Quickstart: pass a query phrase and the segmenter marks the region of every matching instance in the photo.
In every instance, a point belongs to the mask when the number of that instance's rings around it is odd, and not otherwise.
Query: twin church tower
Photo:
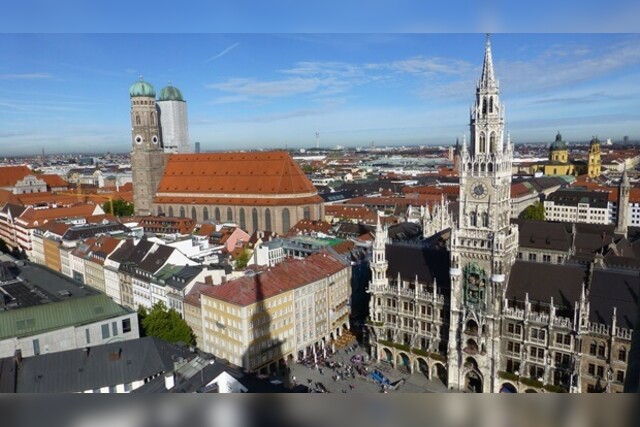
[[[152,85],[141,79],[130,87],[132,138],[131,162],[134,185],[134,203],[136,215],[152,215],[152,208],[153,198],[163,174],[166,163],[167,155],[173,153],[188,153],[192,152],[189,142],[188,133],[187,106],[181,92],[175,87],[170,85],[162,89],[156,102],[156,94]]]

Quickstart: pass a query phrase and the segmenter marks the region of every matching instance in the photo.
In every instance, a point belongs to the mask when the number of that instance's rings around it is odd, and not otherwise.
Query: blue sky
[[[130,146],[130,129],[128,88],[141,75],[159,90],[170,81],[182,91],[188,103],[191,142],[200,141],[204,150],[239,148],[314,147],[316,130],[322,146],[348,145],[353,146],[400,144],[448,144],[468,130],[468,112],[483,59],[485,34],[297,34],[0,34],[0,151],[6,155],[22,153],[77,151],[127,151]],[[507,128],[516,142],[550,141],[559,129],[568,141],[585,140],[592,136],[640,139],[640,35],[631,34],[498,34],[492,36],[494,62],[506,109]]]

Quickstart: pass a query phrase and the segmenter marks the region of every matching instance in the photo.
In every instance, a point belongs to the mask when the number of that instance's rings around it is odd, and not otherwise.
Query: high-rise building
[[[160,91],[156,104],[158,112],[163,148],[165,153],[188,153],[192,152],[191,147],[189,142],[188,127],[187,104],[180,90],[172,85],[168,85]]]

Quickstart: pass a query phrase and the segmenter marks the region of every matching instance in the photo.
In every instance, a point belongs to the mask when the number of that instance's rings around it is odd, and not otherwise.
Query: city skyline
[[[183,92],[188,105],[190,142],[201,141],[202,150],[292,148],[315,147],[317,131],[321,147],[384,145],[448,145],[468,133],[468,112],[481,63],[478,53],[484,44],[484,34],[222,34],[34,35],[4,34],[0,52],[6,61],[0,68],[0,142],[4,156],[45,152],[127,152],[131,144],[128,89],[141,75],[159,91],[170,81]],[[627,134],[634,141],[640,134],[640,92],[634,84],[640,75],[640,36],[631,34],[496,34],[491,36],[502,98],[505,103],[507,128],[515,142],[551,142],[558,129],[568,141],[586,141],[592,137],[620,139]]]

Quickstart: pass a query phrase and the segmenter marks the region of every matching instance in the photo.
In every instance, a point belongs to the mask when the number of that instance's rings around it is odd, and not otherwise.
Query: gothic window
[[[244,208],[240,208],[239,215],[240,228],[243,230],[245,230],[247,229],[246,224],[245,212]]]
[[[252,211],[252,216],[253,230],[258,230],[258,212],[256,208],[253,208]]]
[[[490,97],[489,110],[490,113],[493,113],[493,97]]]
[[[185,217],[186,215],[185,209],[182,205],[180,208],[180,217]]]
[[[288,208],[284,208],[282,212],[282,224],[283,232],[287,232],[290,228],[290,213]]]
[[[491,132],[490,137],[490,152],[492,152],[492,153],[496,151],[496,136],[495,132]]]
[[[191,218],[195,221],[197,221],[197,215],[196,208],[194,207],[192,207],[191,212]]]
[[[158,216],[161,216],[163,212],[162,211],[162,207],[160,206],[158,206],[157,211]]]
[[[482,112],[484,116],[487,112],[487,102],[486,98],[484,98],[481,103],[482,105]]]
[[[217,207],[216,207],[214,212],[214,216],[216,221],[219,222],[221,221],[221,213],[219,208]]]
[[[603,343],[598,346],[598,356],[601,357],[605,357],[605,353],[606,349]]]
[[[480,170],[481,172],[485,172],[485,163],[481,163],[480,166]]]
[[[141,120],[139,114],[136,114],[135,117],[135,121],[136,125],[141,125]]]
[[[482,212],[482,226],[484,227],[488,227],[488,215],[485,211],[483,214]]]
[[[472,226],[476,226],[477,222],[477,216],[476,212],[471,212],[470,217],[470,225]]]
[[[271,216],[270,209],[268,208],[266,208],[264,213],[265,219],[264,229],[267,231],[271,231],[272,230],[271,225]]]
[[[310,208],[308,207],[304,207],[303,212],[303,218],[306,219],[310,219],[311,217],[310,212]]]
[[[491,163],[488,163],[487,167],[487,171],[489,172],[493,172],[493,163],[489,162]]]
[[[203,210],[203,221],[208,221],[209,219],[209,212],[207,207],[204,207]]]
[[[479,150],[482,154],[483,153],[486,151],[486,140],[485,135],[482,131],[479,136]]]
[[[228,206],[226,215],[226,219],[228,222],[232,222],[233,220],[233,213],[231,208],[229,207]]]
[[[151,112],[150,117],[150,122],[153,127],[155,124],[155,113],[153,112]]]
[[[467,165],[467,170],[470,171],[472,170],[472,164],[469,162]]]
[[[619,350],[619,352],[618,359],[621,361],[626,362],[626,349],[625,347],[621,347]]]
[[[169,215],[169,217],[174,217],[174,211],[172,206],[170,206],[168,211]]]

